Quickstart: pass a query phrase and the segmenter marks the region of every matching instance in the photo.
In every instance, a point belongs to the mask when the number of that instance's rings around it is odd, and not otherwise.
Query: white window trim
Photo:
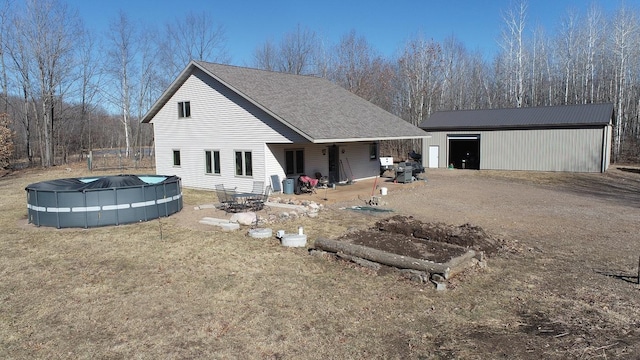
[[[243,149],[237,149],[233,151],[234,176],[236,177],[249,178],[253,178],[253,150],[247,149],[241,150]],[[241,156],[242,160],[242,167],[241,165],[242,174],[237,174],[236,169],[236,155],[239,151],[243,155]],[[246,163],[245,161],[246,157],[246,153],[251,153],[251,170],[252,174],[250,175],[246,175]]]
[[[190,101],[179,101],[178,104],[178,118],[180,119],[184,119],[191,118],[191,112]],[[185,112],[186,109],[185,104],[189,103],[189,112],[188,116],[180,116],[182,115],[180,114],[185,115],[186,111]]]
[[[215,172],[216,167],[215,166],[215,155],[214,157],[215,152],[218,152],[218,159],[221,163],[221,151],[218,149],[206,149],[204,150],[205,170],[205,175],[210,176],[221,176],[222,170],[221,165],[219,162],[218,166],[220,172],[218,173]],[[211,173],[207,172],[207,159],[206,155],[207,151],[211,153]]]
[[[182,163],[181,149],[172,149],[172,166],[176,168],[180,168]],[[179,164],[176,165],[176,151],[178,155]]]

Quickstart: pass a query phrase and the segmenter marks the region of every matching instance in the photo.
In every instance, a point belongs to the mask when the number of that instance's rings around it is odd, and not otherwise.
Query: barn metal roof
[[[599,127],[611,124],[614,110],[613,103],[589,104],[556,106],[478,110],[441,111],[433,113],[429,118],[421,123],[419,127],[427,131],[442,130],[465,130],[474,129],[478,130],[489,129],[529,129],[552,128],[568,128]]]

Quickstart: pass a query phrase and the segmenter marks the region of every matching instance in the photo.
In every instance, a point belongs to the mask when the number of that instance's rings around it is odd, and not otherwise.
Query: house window
[[[285,169],[286,175],[303,174],[304,172],[304,150],[285,150]]]
[[[373,143],[369,145],[369,154],[370,160],[376,160],[378,157],[378,143]]]
[[[235,169],[236,167],[235,174],[238,176],[252,176],[252,151],[235,151]]]
[[[179,167],[181,164],[180,154],[180,150],[173,150],[173,165],[177,167]]]
[[[184,102],[178,102],[178,112],[179,118],[189,118],[191,117],[190,110],[190,104],[189,100]]]
[[[220,165],[220,154],[219,150],[205,150],[205,173],[208,174],[217,174],[217,175],[221,174]]]

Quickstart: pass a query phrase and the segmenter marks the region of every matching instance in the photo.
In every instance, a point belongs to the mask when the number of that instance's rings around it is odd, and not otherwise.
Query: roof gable
[[[171,85],[143,118],[142,122],[150,122],[171,96],[184,82],[195,68],[199,68],[213,78],[259,107],[269,114],[312,142],[320,143],[340,141],[363,141],[383,139],[403,139],[427,137],[426,133],[418,128],[339,86],[323,78],[274,72],[234,66],[192,61]]]
[[[609,125],[613,116],[613,104],[607,104],[589,104],[557,106],[501,109],[475,110],[441,111],[433,113],[430,118],[422,122],[419,127],[425,130],[448,129],[498,129],[555,128],[588,127]]]

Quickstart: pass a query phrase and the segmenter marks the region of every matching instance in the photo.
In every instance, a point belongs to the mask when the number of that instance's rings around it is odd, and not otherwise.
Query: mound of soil
[[[499,250],[499,241],[489,235],[480,227],[467,224],[456,226],[440,223],[426,223],[409,216],[396,215],[376,222],[375,227],[370,229],[357,231],[346,234],[337,239],[358,245],[365,246],[395,254],[442,263],[446,262],[453,258],[461,255],[470,249],[492,254]]]

